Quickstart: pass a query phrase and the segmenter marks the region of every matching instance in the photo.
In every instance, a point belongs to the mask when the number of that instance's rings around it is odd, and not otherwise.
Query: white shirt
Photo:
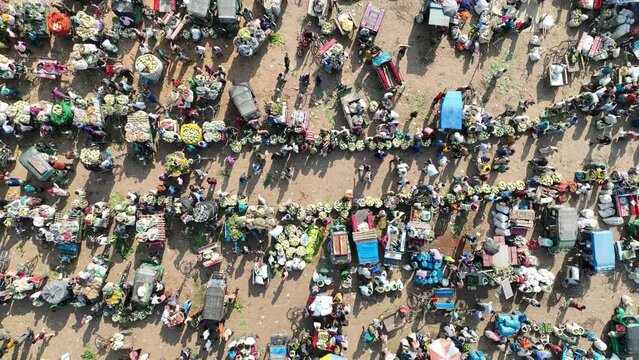
[[[198,54],[205,54],[206,50],[207,49],[203,46],[198,45],[195,49]]]
[[[146,54],[150,53],[150,50],[147,44],[145,43],[144,43],[139,46],[139,50],[142,54]]]

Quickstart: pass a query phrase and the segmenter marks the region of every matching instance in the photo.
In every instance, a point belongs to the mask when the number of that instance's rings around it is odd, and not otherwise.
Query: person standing
[[[445,89],[441,91],[433,98],[430,108],[430,110],[434,109],[434,108],[444,97],[446,93],[447,89]]]
[[[502,68],[502,69],[496,72],[493,76],[494,79],[498,79],[502,77],[507,72],[507,68]]]
[[[214,55],[217,59],[219,59],[223,57],[223,50],[218,46],[213,46],[212,51]]]
[[[405,55],[407,50],[410,46],[406,44],[400,44],[399,46],[398,55],[398,59],[402,59],[404,55]]]
[[[290,59],[288,54],[286,51],[284,59],[285,72],[283,73],[286,74],[289,72],[290,68]]]
[[[322,79],[321,72],[318,72],[315,77],[315,85],[319,87],[321,85]]]

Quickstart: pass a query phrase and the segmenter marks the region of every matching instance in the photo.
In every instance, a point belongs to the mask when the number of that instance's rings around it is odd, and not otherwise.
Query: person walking
[[[27,328],[26,332],[21,335],[16,341],[16,345],[20,346],[21,345],[27,341],[31,341],[33,342],[34,337],[34,333],[32,329],[30,328],[31,327]]]
[[[321,72],[318,72],[315,77],[315,84],[318,88],[321,84],[322,80]]]
[[[285,74],[287,74],[289,72],[290,68],[290,59],[288,54],[286,51],[284,58]]]
[[[141,41],[141,42],[138,49],[140,53],[144,55],[147,54],[151,53],[151,49],[148,44],[144,41]]]
[[[206,53],[206,49],[204,46],[198,45],[195,47],[195,51],[198,55],[200,59],[204,59]]]
[[[603,135],[596,138],[595,141],[588,143],[591,145],[596,145],[594,144],[601,145],[610,145],[612,141],[612,139],[610,136],[606,135]]]

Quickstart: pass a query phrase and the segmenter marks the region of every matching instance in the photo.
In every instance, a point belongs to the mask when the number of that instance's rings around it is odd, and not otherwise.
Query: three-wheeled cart
[[[166,226],[164,214],[149,214],[147,215],[139,214],[136,223],[136,239],[144,245],[152,255],[151,257],[158,257],[154,254],[161,254],[163,251],[167,240],[166,233]]]
[[[361,42],[366,43],[373,42],[380,28],[385,14],[385,10],[376,8],[373,4],[369,2],[366,7],[360,21],[358,33],[358,38]]]
[[[386,243],[384,255],[384,266],[397,267],[401,266],[403,256],[406,250],[406,233],[401,226],[397,226],[389,224],[387,228],[386,237]]]
[[[335,264],[349,264],[351,261],[351,250],[347,231],[346,233],[346,228],[343,224],[335,223],[330,229],[327,244],[331,260]]]
[[[268,351],[269,356],[268,360],[285,360],[289,359],[288,354],[288,349],[289,337],[285,333],[276,334],[271,336],[269,344],[269,353]]]
[[[312,17],[326,17],[327,13],[328,13],[329,5],[328,0],[309,0],[307,11],[307,14]]]
[[[365,128],[370,124],[370,118],[367,111],[367,103],[363,98],[357,95],[351,87],[338,92],[338,94],[343,112],[350,129],[354,129],[358,127]]]
[[[383,86],[385,91],[394,91],[403,85],[403,80],[399,71],[392,57],[391,53],[387,52],[383,52],[375,57],[372,61],[373,67],[379,78]]]
[[[204,300],[204,304],[202,318],[205,320],[216,322],[221,322],[225,319],[227,311],[226,308],[226,297],[228,293],[226,278],[224,274],[225,273],[217,272],[212,274],[206,285],[206,290]]]
[[[150,121],[147,113],[143,111],[138,111],[128,116],[124,129],[124,137],[126,141],[132,145],[132,153],[141,161],[145,162],[153,158],[155,151],[154,137]]]
[[[53,234],[54,242],[60,253],[59,255],[60,261],[62,264],[68,263],[77,258],[80,251],[83,231],[83,217],[70,213],[56,213],[54,217],[53,223],[49,225],[49,229]]]
[[[351,37],[354,32],[356,28],[355,22],[351,12],[347,10],[341,11],[338,10],[338,12],[335,17],[336,26],[340,33],[345,36]]]

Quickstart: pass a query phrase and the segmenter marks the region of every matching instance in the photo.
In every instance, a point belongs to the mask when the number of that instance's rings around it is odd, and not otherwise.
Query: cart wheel
[[[180,264],[180,270],[183,275],[190,275],[194,268],[194,265],[192,261],[185,261]]]
[[[424,22],[425,18],[423,13],[420,13],[415,16],[415,22],[419,24],[422,24]]]
[[[97,335],[95,340],[94,343],[97,349],[100,350],[106,350],[110,344],[109,340],[99,335]]]

